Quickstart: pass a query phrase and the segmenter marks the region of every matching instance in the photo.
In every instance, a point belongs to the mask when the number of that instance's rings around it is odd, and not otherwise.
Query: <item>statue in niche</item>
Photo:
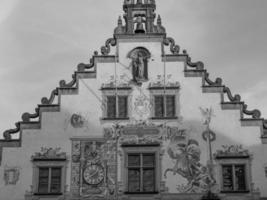
[[[148,59],[150,58],[150,53],[144,48],[140,48],[142,47],[138,48],[137,48],[131,51],[128,55],[129,58],[132,59],[131,65],[132,71],[132,81],[135,83],[139,84],[143,82],[148,80],[148,71],[147,67],[148,63]]]

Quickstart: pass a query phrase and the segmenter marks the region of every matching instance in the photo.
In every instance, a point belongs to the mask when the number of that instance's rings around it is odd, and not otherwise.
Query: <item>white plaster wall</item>
[[[22,148],[4,148],[2,164],[0,168],[0,178],[3,180],[3,173],[5,165],[9,166],[20,167],[21,170],[19,182],[13,186],[5,186],[3,181],[0,182],[0,200],[23,200],[25,191],[30,189],[32,182],[32,168],[31,157],[35,152],[39,152],[42,147],[61,147],[61,151],[71,155],[71,143],[70,138],[75,137],[103,137],[103,127],[109,124],[100,120],[102,116],[101,101],[102,93],[100,89],[102,84],[108,81],[111,75],[115,75],[115,63],[97,63],[97,79],[84,79],[79,81],[79,90],[78,95],[62,95],[60,112],[42,113],[42,130],[24,130],[22,133]],[[241,144],[253,154],[252,166],[252,180],[255,184],[255,188],[259,187],[262,195],[267,197],[267,179],[264,173],[264,165],[267,161],[267,145],[262,145],[260,138],[260,129],[257,127],[241,127],[240,118],[240,111],[236,110],[221,110],[221,104],[220,94],[202,93],[202,78],[188,78],[184,77],[184,63],[180,62],[178,63],[166,63],[166,75],[172,74],[171,81],[175,82],[179,81],[181,85],[179,102],[180,104],[179,122],[175,123],[170,123],[189,130],[189,137],[198,141],[201,149],[201,163],[206,165],[207,155],[207,150],[206,145],[202,138],[202,133],[205,129],[199,107],[208,108],[212,107],[216,116],[211,121],[211,129],[217,134],[217,139],[212,146],[213,152],[221,148],[221,145]],[[127,57],[128,52],[137,47],[145,47],[150,51],[152,56],[149,63],[148,74],[150,81],[156,79],[157,75],[163,75],[164,69],[164,64],[161,57],[162,53],[162,49],[161,42],[131,42],[130,43],[120,42],[118,45],[119,50],[118,54],[119,62],[125,65],[117,64],[116,67],[118,76],[125,74],[130,80],[132,77],[131,70],[124,68],[129,65],[130,61]],[[177,193],[176,185],[187,181],[178,175],[173,176],[169,174],[167,180],[163,176],[164,171],[168,168],[172,168],[174,164],[165,151],[162,164],[162,180],[166,181],[166,185],[171,193]],[[69,123],[70,118],[73,113],[80,114],[86,118],[87,122],[85,128],[74,129]],[[67,170],[66,184],[70,186],[70,161]],[[149,92],[147,89],[149,82],[147,82],[142,85],[143,92],[149,97]],[[134,97],[139,94],[135,86],[133,92]],[[163,149],[166,149],[168,142],[163,142]],[[119,177],[121,180],[121,175],[119,172]]]

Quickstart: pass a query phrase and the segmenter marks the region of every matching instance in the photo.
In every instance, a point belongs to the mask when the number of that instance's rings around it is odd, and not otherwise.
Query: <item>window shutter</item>
[[[155,107],[155,117],[164,117],[164,100],[163,96],[155,96],[155,105],[154,103]]]
[[[175,117],[175,96],[166,96],[166,117]]]
[[[119,112],[118,117],[121,118],[126,118],[128,114],[127,111],[128,104],[127,101],[128,100],[127,96],[120,96],[118,99]]]
[[[116,96],[107,96],[107,118],[116,118]]]

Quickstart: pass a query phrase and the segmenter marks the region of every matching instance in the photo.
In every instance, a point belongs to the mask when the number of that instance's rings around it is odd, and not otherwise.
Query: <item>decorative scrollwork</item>
[[[116,39],[112,38],[111,38],[107,40],[104,47],[103,45],[101,48],[101,54],[106,56],[107,55],[110,53],[110,46],[115,46],[116,44]]]
[[[61,80],[59,83],[60,87],[63,88],[69,88],[73,87],[76,83],[77,82],[76,78],[76,74],[74,74],[72,75],[72,79],[68,84],[67,82],[67,85],[65,80]]]
[[[228,87],[224,87],[224,93],[226,93],[228,97],[228,98],[231,102],[235,102],[239,103],[241,101],[241,97],[242,96],[238,95],[233,96],[229,88]]]
[[[260,119],[261,116],[261,112],[260,111],[256,109],[252,110],[251,111],[247,110],[247,106],[248,108],[247,104],[244,104],[243,107],[243,113],[247,115],[252,116],[253,119]]]
[[[180,49],[179,45],[176,45],[174,39],[169,37],[167,39],[166,37],[163,41],[163,44],[167,46],[171,45],[170,46],[170,51],[174,54],[179,54],[180,50]]]
[[[49,99],[45,97],[41,99],[42,106],[43,105],[51,105],[52,104],[54,100],[56,95],[58,95],[58,90],[56,89],[52,91]]]
[[[205,82],[209,84],[209,86],[222,86],[222,79],[220,78],[216,78],[215,82],[210,80],[209,77],[209,73],[205,73]]]
[[[188,57],[187,61],[187,65],[192,68],[195,68],[197,70],[204,70],[204,63],[200,61],[198,62],[193,63],[191,60],[191,57]]]
[[[12,136],[11,135],[19,132],[20,130],[20,122],[16,122],[18,123],[15,123],[16,128],[15,129],[11,129],[7,130],[3,133],[3,136],[6,141],[8,141],[12,140]]]
[[[94,55],[92,57],[89,61],[89,64],[86,64],[82,63],[78,64],[77,68],[78,70],[78,72],[83,72],[87,69],[89,69],[93,68],[95,64],[94,57],[98,55],[98,52],[96,51],[94,51]]]
[[[37,108],[36,107],[35,112],[34,114],[26,113],[25,112],[22,116],[22,121],[25,122],[30,122],[30,119],[34,119],[38,117],[39,117],[39,108]]]

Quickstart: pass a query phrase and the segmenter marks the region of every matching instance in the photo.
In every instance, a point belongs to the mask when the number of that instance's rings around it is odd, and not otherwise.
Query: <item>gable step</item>
[[[223,93],[224,87],[225,86],[202,86],[202,92],[205,93]]]
[[[242,108],[243,102],[222,102],[221,104],[222,110],[240,110]]]
[[[205,72],[205,70],[189,70],[187,69],[184,71],[185,77],[202,77]]]
[[[262,126],[263,120],[264,119],[241,119],[241,125],[244,126]]]

